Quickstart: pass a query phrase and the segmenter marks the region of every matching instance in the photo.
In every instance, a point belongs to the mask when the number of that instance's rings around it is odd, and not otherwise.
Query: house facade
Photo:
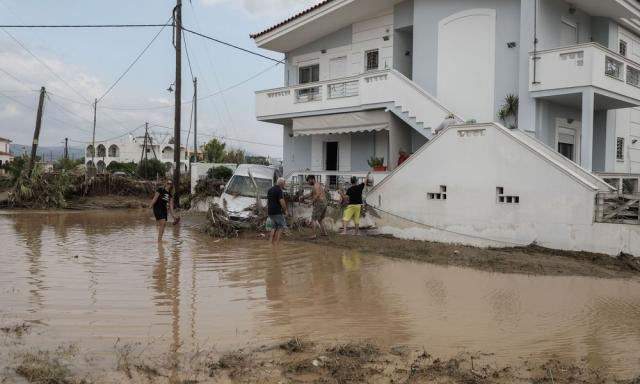
[[[111,162],[129,163],[132,162],[138,164],[143,158],[157,159],[166,164],[168,169],[172,170],[174,166],[174,144],[170,143],[170,137],[156,137],[152,135],[148,137],[145,145],[145,136],[140,136],[128,135],[125,139],[110,141],[96,142],[95,148],[91,143],[85,147],[85,164],[87,168],[96,168],[97,173],[104,173]],[[183,145],[181,149],[181,163],[184,171],[186,171],[189,163],[187,159],[186,149]]]
[[[386,216],[376,223],[383,231],[402,237],[456,242],[476,245],[509,246],[535,243],[554,248],[640,255],[640,234],[637,215],[632,220],[627,206],[609,213],[603,201],[613,193],[637,193],[640,166],[640,3],[628,0],[326,0],[284,21],[252,36],[258,47],[285,54],[284,87],[255,92],[257,120],[283,125],[284,175],[315,174],[365,174],[371,157],[384,158],[385,172],[374,173],[377,185],[368,193],[367,202]],[[414,154],[400,166],[398,160],[401,149]]]
[[[384,157],[388,171],[395,169],[399,150],[416,151],[432,137],[437,126],[451,114],[464,121],[496,122],[507,95],[519,96],[519,110],[517,126],[588,170],[606,173],[640,173],[640,23],[640,5],[630,0],[583,0],[568,2],[561,0],[327,0],[284,22],[252,36],[259,47],[285,54],[284,87],[256,92],[257,119],[284,125],[284,174],[300,170],[357,172],[369,170],[367,161],[371,156]]]
[[[3,138],[0,137],[0,166],[2,166],[9,162],[13,161],[14,157],[11,152],[10,148],[11,140]]]

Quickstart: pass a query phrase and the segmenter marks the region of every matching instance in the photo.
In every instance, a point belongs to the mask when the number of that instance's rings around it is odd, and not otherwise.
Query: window
[[[447,187],[445,186],[440,186],[440,192],[438,193],[427,193],[427,199],[430,200],[447,200]]]
[[[625,139],[618,136],[617,140],[616,145],[617,143],[616,150],[616,158],[619,162],[624,160],[624,147]]]
[[[623,56],[627,56],[627,42],[623,40],[620,40],[619,45],[619,54]]]
[[[627,78],[626,80],[628,84],[638,87],[640,87],[640,71],[636,69],[629,66],[627,66]]]
[[[379,50],[377,49],[375,50],[371,50],[366,52],[365,54],[366,66],[366,70],[368,71],[375,70],[379,69]]]
[[[299,83],[302,84],[310,83],[319,81],[319,64],[308,66],[299,68]]]
[[[247,176],[242,176],[234,175],[227,188],[226,193],[234,196],[251,197],[255,197],[255,190],[251,178]],[[268,190],[274,185],[271,179],[254,178],[260,192],[261,198],[266,198]]]
[[[505,194],[504,187],[498,187],[496,188],[497,198],[497,202],[503,204],[519,204],[520,202],[520,197],[511,195],[510,196],[506,195]]]
[[[617,79],[621,79],[621,78],[623,63],[616,60],[610,57],[606,57],[606,64],[605,71],[606,75],[613,77]]]

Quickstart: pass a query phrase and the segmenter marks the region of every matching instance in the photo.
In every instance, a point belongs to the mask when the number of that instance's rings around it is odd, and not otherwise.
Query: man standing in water
[[[158,242],[162,241],[169,211],[174,219],[174,225],[179,223],[180,219],[175,213],[172,195],[173,184],[171,180],[167,180],[164,186],[159,187],[156,192],[150,205],[151,209],[152,209],[156,220],[158,224]]]
[[[347,201],[347,205],[344,211],[343,218],[343,235],[347,234],[348,225],[351,219],[353,219],[355,226],[355,235],[359,235],[359,229],[361,210],[363,203],[363,198],[362,198],[365,182],[357,184],[357,179],[354,175],[351,179],[351,187],[345,192],[339,191],[343,201]],[[370,173],[368,173],[365,179],[366,181],[369,177]]]
[[[287,206],[284,197],[283,189],[286,184],[285,178],[279,178],[275,186],[270,189],[267,194],[268,208],[268,215],[271,222],[272,228],[270,235],[270,240],[271,244],[276,245],[279,243],[281,235],[286,226],[286,221],[285,217],[287,214]]]
[[[314,234],[310,239],[317,239],[319,233],[325,236],[329,236],[323,223],[327,209],[328,204],[325,192],[322,183],[317,182],[314,175],[308,175],[307,180],[308,184],[312,186],[312,191],[310,195],[312,198],[313,211],[312,216],[312,223]]]

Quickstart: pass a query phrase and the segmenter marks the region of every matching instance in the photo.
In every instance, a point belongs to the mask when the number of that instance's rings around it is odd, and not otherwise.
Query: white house
[[[258,47],[285,54],[284,87],[256,92],[256,115],[259,120],[283,125],[284,173],[291,176],[309,173],[326,175],[328,182],[347,174],[362,174],[370,169],[367,160],[373,156],[384,159],[387,172],[377,174],[377,180],[385,178],[369,195],[366,201],[388,213],[388,222],[380,222],[380,228],[400,236],[461,242],[482,245],[509,245],[535,242],[556,248],[640,254],[639,227],[626,224],[631,220],[620,219],[618,224],[599,224],[617,215],[602,214],[604,196],[613,192],[637,193],[640,164],[640,5],[631,0],[326,0],[253,36]],[[508,95],[519,97],[518,116],[508,116],[503,123],[519,129],[508,129],[497,123]],[[404,165],[398,166],[399,149],[415,153]],[[448,126],[443,132],[434,139],[436,128]],[[456,125],[473,120],[476,125]]]
[[[157,159],[166,164],[168,168],[173,169],[174,165],[174,151],[175,145],[170,143],[170,137],[157,137],[150,135],[145,147],[145,136],[138,136],[129,135],[126,138],[114,141],[106,141],[100,142],[96,141],[96,147],[90,144],[85,147],[85,165],[88,167],[96,167],[97,173],[103,173],[111,162],[117,162],[128,163],[132,162],[136,164],[145,158],[153,159]],[[186,153],[186,148],[182,145],[181,152],[181,163],[185,173],[189,164]]]
[[[1,166],[9,162],[13,161],[14,157],[11,152],[10,148],[11,140],[0,137],[0,166]]]

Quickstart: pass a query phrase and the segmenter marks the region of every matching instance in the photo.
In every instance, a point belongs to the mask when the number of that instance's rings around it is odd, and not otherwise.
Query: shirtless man
[[[328,204],[325,192],[322,183],[317,182],[314,175],[309,175],[306,180],[307,180],[308,184],[312,186],[312,193],[308,196],[312,198],[313,211],[312,216],[312,223],[314,234],[311,239],[317,239],[319,233],[325,236],[329,236],[323,224]]]

